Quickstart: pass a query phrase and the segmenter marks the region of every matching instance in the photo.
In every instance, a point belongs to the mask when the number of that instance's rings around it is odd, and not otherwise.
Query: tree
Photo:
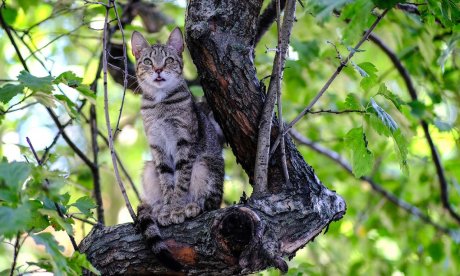
[[[457,176],[451,162],[441,159],[432,127],[453,133],[456,118],[443,118],[437,109],[447,106],[459,106],[454,96],[459,73],[455,62],[458,37],[459,7],[455,1],[403,4],[398,1],[308,1],[305,7],[293,0],[270,1],[263,9],[264,1],[189,1],[186,11],[185,32],[190,55],[198,73],[198,81],[189,80],[194,94],[202,90],[224,132],[228,144],[238,163],[247,174],[254,191],[248,199],[244,194],[238,204],[204,214],[193,220],[161,229],[166,261],[189,274],[217,273],[232,274],[256,272],[271,266],[286,272],[288,267],[284,257],[292,257],[333,221],[340,219],[345,214],[345,203],[341,197],[327,189],[319,180],[332,183],[351,174],[367,183],[379,197],[356,195],[352,199],[366,199],[369,211],[356,214],[361,204],[353,203],[350,216],[357,217],[355,227],[348,219],[339,226],[331,224],[335,240],[343,240],[343,235],[353,240],[350,247],[358,247],[359,235],[376,240],[377,253],[367,246],[378,265],[374,270],[365,267],[362,257],[347,258],[347,272],[393,272],[391,265],[397,264],[396,270],[416,274],[417,266],[399,254],[402,241],[395,242],[391,230],[422,227],[437,230],[424,235],[424,239],[443,234],[436,242],[421,242],[423,250],[417,258],[430,256],[433,271],[442,260],[454,260],[445,272],[455,272],[459,218],[455,205],[460,199],[448,193]],[[4,32],[1,42],[11,48],[23,68],[17,79],[9,79],[0,89],[5,121],[16,121],[8,115],[37,103],[49,114],[58,131],[51,145],[42,150],[36,148],[34,137],[27,137],[24,151],[26,162],[3,162],[0,171],[2,236],[5,241],[10,240],[14,249],[11,273],[28,269],[15,266],[22,243],[29,238],[45,246],[51,258],[30,263],[34,268],[80,274],[83,268],[105,274],[171,272],[155,259],[139,230],[149,228],[149,223],[105,226],[102,188],[107,187],[114,174],[132,219],[138,220],[130,202],[138,193],[127,166],[130,154],[120,145],[135,120],[126,115],[136,98],[125,94],[127,88],[135,90],[137,86],[125,42],[126,32],[139,28],[134,23],[140,18],[149,32],[156,33],[173,20],[166,15],[175,5],[163,3],[164,13],[154,4],[137,1],[103,3],[86,1],[82,4],[58,3],[53,11],[32,23],[20,18],[33,2],[24,1],[2,7],[1,21]],[[58,39],[74,35],[75,39],[67,56],[77,48],[88,49],[96,65],[86,71],[83,76],[94,76],[90,85],[71,71],[55,73],[49,69],[46,48]],[[414,156],[424,152],[408,146],[408,136],[419,129],[424,133],[433,164],[432,171],[419,169]],[[36,28],[55,31],[60,28],[43,26],[72,16],[79,19],[76,29],[63,32],[43,46],[37,46]],[[381,28],[386,40],[391,28],[397,28],[397,34],[404,33],[399,26],[405,26],[414,33],[409,38],[400,38],[403,47],[410,47],[399,56],[374,30]],[[66,231],[76,252],[70,257],[63,256],[57,242],[49,232],[42,231],[49,226]],[[49,153],[54,150],[56,156],[78,156],[78,161],[65,182],[62,174],[51,166],[60,163]],[[330,167],[329,161],[303,153],[318,174],[318,179],[290,138],[341,165],[342,171]],[[87,132],[88,150],[82,150],[65,129],[73,121]],[[378,198],[388,201],[418,220],[406,223],[399,223],[400,213],[388,207],[380,211],[371,212]],[[340,154],[313,141],[323,140],[326,134],[344,142],[333,145],[336,151],[351,151],[351,166]],[[78,31],[83,26],[98,27],[86,19],[104,21],[93,45],[79,45],[90,39],[86,31]],[[76,219],[94,226],[78,247],[74,238]],[[342,30],[340,42],[329,32],[327,44],[321,48],[320,39],[309,36],[330,30],[329,23]],[[61,186],[72,182],[82,184],[93,190],[95,205],[87,194]],[[328,274],[327,264],[316,269],[305,266],[290,268],[289,273],[303,272]],[[437,215],[445,214],[442,220],[432,217],[406,201],[432,207]],[[379,183],[391,184],[399,182],[420,183],[417,190],[397,185],[387,191]],[[113,107],[113,91],[120,91],[112,80],[124,86],[120,107]],[[436,178],[436,184],[425,185],[440,192],[436,197],[423,194],[422,184]],[[326,114],[348,115],[350,122],[345,128]],[[312,109],[328,95],[331,109]],[[35,66],[43,66],[50,76],[36,77]],[[355,188],[341,188],[344,195],[353,196]],[[62,135],[63,150],[53,149]],[[410,96],[403,96],[399,81],[406,87]],[[369,38],[378,48],[364,48]],[[322,122],[317,123],[310,117],[322,114]],[[96,207],[97,221],[93,222],[91,209]],[[127,180],[133,189],[126,192],[123,184]],[[389,158],[387,144],[396,145]],[[108,174],[100,169],[111,161]],[[279,124],[286,118],[294,118],[291,123]],[[36,4],[37,11],[50,4]],[[264,42],[271,47],[263,55]],[[391,66],[380,60],[384,56],[391,62]],[[104,110],[105,125],[98,115]],[[61,117],[67,114],[71,118],[64,123]],[[310,34],[305,34],[304,27],[311,26]],[[385,83],[384,78],[389,76],[394,82]],[[341,96],[348,89],[357,92]],[[388,229],[377,225],[381,219]],[[419,54],[426,58],[420,66]],[[414,75],[424,87],[414,83]],[[267,65],[273,57],[272,71]],[[448,254],[445,246],[451,247],[452,255]],[[402,170],[393,170],[398,162]],[[276,18],[277,26],[269,29]],[[269,79],[268,88],[262,82]],[[230,199],[236,201],[241,193]],[[274,117],[275,101],[278,108]]]

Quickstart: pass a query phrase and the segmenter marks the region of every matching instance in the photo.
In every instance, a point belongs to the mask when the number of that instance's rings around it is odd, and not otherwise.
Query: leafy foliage
[[[305,8],[298,7],[283,82],[283,112],[287,121],[295,117],[318,92],[339,64],[337,52],[344,54],[355,51],[355,55],[314,108],[328,110],[361,111],[345,113],[309,116],[295,126],[300,133],[340,154],[344,161],[350,161],[354,175],[350,175],[335,163],[299,144],[299,150],[324,184],[347,199],[347,214],[341,221],[330,225],[327,235],[319,237],[291,260],[288,275],[457,275],[460,270],[458,224],[449,218],[442,206],[436,173],[419,121],[427,120],[449,181],[449,200],[456,210],[460,213],[459,181],[460,177],[459,130],[459,32],[460,8],[457,0],[415,0],[416,13],[393,7],[405,1],[304,0]],[[93,182],[91,172],[60,137],[44,160],[43,167],[37,167],[24,137],[31,137],[40,157],[59,131],[48,117],[45,107],[54,109],[62,123],[74,118],[66,132],[79,148],[91,157],[91,136],[84,116],[89,114],[88,102],[96,104],[98,128],[102,134],[107,132],[102,115],[101,80],[96,94],[86,85],[94,80],[101,51],[100,20],[106,11],[101,5],[67,1],[20,0],[5,2],[6,7],[0,9],[3,18],[18,34],[15,38],[32,72],[23,71],[16,53],[2,28],[0,38],[0,75],[3,82],[0,86],[0,135],[2,139],[0,171],[0,271],[9,272],[13,254],[12,245],[19,233],[20,241],[26,240],[20,252],[27,260],[22,259],[14,274],[38,268],[58,274],[81,275],[83,267],[97,273],[84,256],[72,250],[67,234],[72,234],[79,242],[92,227],[69,216],[77,216],[93,221],[94,204],[91,193]],[[139,115],[139,98],[128,92],[115,144],[136,186],[140,187],[140,169],[148,152]],[[109,225],[126,221],[121,196],[113,186],[114,180],[107,147],[99,140],[99,159],[106,220]],[[391,8],[374,32],[392,50],[410,75],[418,94],[418,101],[409,97],[406,84],[384,52],[370,41],[366,41],[358,52],[353,47],[385,8]],[[244,190],[249,195],[251,190],[247,176],[236,163],[230,149],[225,150],[226,173],[224,198],[226,206],[238,200]],[[369,176],[384,189],[418,208],[451,231],[449,236],[398,208],[356,177]],[[270,75],[273,53],[265,50],[276,46],[277,34],[273,26],[256,47],[254,62],[260,79]],[[184,23],[184,6],[177,1],[154,1],[160,11],[180,25]],[[117,118],[122,96],[122,88],[109,79],[110,117]],[[157,33],[147,34],[149,41],[165,41],[173,25],[168,25]],[[192,80],[196,78],[196,72],[188,55],[184,55],[185,77]],[[126,39],[134,29],[146,33],[138,16],[132,25],[125,25]],[[34,50],[42,49],[30,56],[20,37]],[[111,41],[121,43],[121,34],[116,31]],[[137,204],[133,190],[127,190],[132,203]],[[276,270],[266,270],[263,275],[280,275]],[[56,205],[64,216],[58,214]],[[192,90],[201,91],[196,85]]]

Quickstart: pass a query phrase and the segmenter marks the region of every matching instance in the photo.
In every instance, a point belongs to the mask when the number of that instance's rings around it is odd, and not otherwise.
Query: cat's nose
[[[159,74],[164,70],[160,68],[155,69],[153,70],[158,74]]]

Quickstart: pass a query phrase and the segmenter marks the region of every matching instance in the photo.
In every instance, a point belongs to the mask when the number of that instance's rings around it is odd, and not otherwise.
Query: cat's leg
[[[191,175],[192,173],[193,161],[196,155],[193,152],[193,145],[185,138],[179,138],[176,147],[175,165],[174,163],[176,181],[175,182],[174,193],[172,202],[171,219],[172,223],[182,223],[185,219],[185,211],[184,207],[187,201],[187,197],[189,190]]]
[[[169,158],[165,152],[163,148],[155,145],[150,145],[152,154],[154,159],[155,170],[157,174],[160,186],[159,184],[162,197],[162,205],[158,215],[158,224],[165,226],[171,224],[170,213],[171,215],[171,207],[170,205],[173,200],[174,190],[174,171],[170,164]]]
[[[221,203],[223,190],[224,170],[224,162],[222,156],[200,156],[195,162],[193,166],[189,191],[189,201],[185,208],[185,214],[187,218],[195,217],[203,211],[214,210],[219,208]]]
[[[159,178],[154,162],[148,160],[145,164],[143,173],[142,178],[143,189],[144,191],[142,201],[142,205],[138,208],[140,210],[146,207],[141,206],[144,205],[150,205],[150,215],[155,222],[158,219],[159,213],[163,205],[163,197],[160,185],[161,186]]]

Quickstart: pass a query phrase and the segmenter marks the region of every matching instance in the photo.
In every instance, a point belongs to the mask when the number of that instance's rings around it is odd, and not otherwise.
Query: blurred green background
[[[428,145],[418,121],[422,119],[429,121],[429,130],[439,151],[448,182],[449,200],[454,209],[460,212],[460,169],[459,136],[460,76],[459,65],[460,15],[458,0],[417,0],[419,15],[392,8],[374,31],[396,54],[408,71],[418,93],[419,101],[412,101],[402,78],[389,59],[373,42],[366,41],[345,69],[315,106],[313,110],[330,110],[361,109],[361,113],[332,114],[328,113],[310,114],[294,127],[302,135],[338,153],[353,164],[355,175],[366,175],[397,197],[415,206],[437,223],[452,231],[444,233],[390,202],[372,189],[367,182],[360,180],[326,157],[303,145],[298,148],[325,186],[344,197],[348,207],[344,218],[330,225],[327,234],[319,236],[289,261],[289,275],[460,275],[460,236],[459,225],[442,206],[439,183]],[[38,169],[26,140],[28,136],[40,155],[50,145],[58,130],[46,112],[44,105],[52,107],[64,123],[73,116],[73,122],[65,131],[79,148],[91,158],[90,128],[80,113],[89,115],[89,104],[85,105],[81,112],[75,112],[82,99],[96,103],[99,129],[106,134],[102,85],[100,80],[96,100],[74,90],[68,82],[55,85],[54,91],[48,94],[27,88],[10,99],[1,94],[0,155],[3,159],[0,175],[0,225],[0,271],[8,273],[12,262],[17,231],[24,242],[19,254],[16,274],[43,268],[59,275],[62,262],[77,262],[66,232],[61,230],[70,225],[78,243],[91,229],[91,225],[75,220],[61,222],[48,213],[39,211],[48,221],[43,230],[52,235],[62,248],[52,249],[53,239],[43,247],[33,235],[38,231],[25,227],[31,222],[16,218],[24,214],[25,202],[37,200],[42,204],[38,210],[46,209],[46,198],[62,202],[69,214],[81,215],[93,221],[93,215],[82,211],[81,205],[74,204],[80,197],[91,196],[93,183],[90,171],[60,137],[44,167]],[[105,10],[101,5],[80,1],[53,1],[21,0],[8,2],[1,10],[4,21],[16,31],[14,38],[34,77],[56,76],[70,70],[82,79],[81,84],[89,84],[94,80],[102,47],[101,41]],[[382,10],[374,6],[382,1],[316,1],[303,1],[304,7],[298,5],[283,82],[283,116],[288,123],[311,101],[340,63],[338,56],[346,57]],[[136,186],[141,190],[140,179],[144,161],[151,159],[139,114],[140,97],[127,90],[115,147]],[[106,225],[111,225],[131,221],[115,179],[109,150],[100,139],[99,157]],[[237,163],[229,147],[225,149],[226,176],[223,207],[239,200],[243,192],[252,193],[247,176]],[[24,70],[5,31],[0,28],[0,90],[5,93],[7,84],[18,85],[18,75]],[[152,1],[157,11],[172,19],[171,23],[146,36],[150,42],[164,41],[175,26],[184,27],[186,1]],[[270,76],[276,44],[276,23],[264,36],[255,49],[255,61],[259,79]],[[404,139],[393,139],[391,135],[382,135],[375,111],[371,111],[371,97],[397,125]],[[12,172],[12,164],[27,160],[33,164],[23,165],[33,180],[19,177],[16,202],[8,199],[7,175]],[[109,109],[113,126],[117,119],[123,95],[123,87],[109,79]],[[25,191],[21,183],[41,183],[45,177],[54,180],[57,189],[45,192],[38,186]],[[141,18],[137,17],[124,29],[127,42],[135,29],[145,34]],[[195,68],[187,52],[185,56],[185,77],[189,80],[197,79]],[[357,145],[350,141],[350,130],[362,127],[365,140]],[[365,164],[356,157],[359,147],[367,149],[371,162]],[[128,187],[128,196],[135,207],[139,202],[134,191]],[[196,97],[204,95],[198,85],[190,88]],[[122,43],[121,32],[115,32],[111,42]],[[15,108],[33,104],[26,108],[12,112],[7,108],[21,101]],[[388,97],[378,94],[383,85],[391,92]],[[279,271],[267,270],[262,275],[279,275]],[[400,166],[407,161],[407,170]],[[70,198],[62,199],[67,192]],[[393,104],[396,98],[400,106]]]

